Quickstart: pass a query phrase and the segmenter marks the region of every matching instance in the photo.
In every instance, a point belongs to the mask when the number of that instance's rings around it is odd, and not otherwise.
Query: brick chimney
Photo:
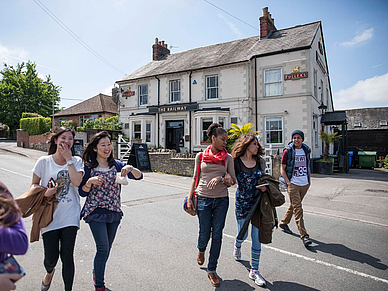
[[[155,42],[152,47],[153,47],[153,60],[160,60],[164,58],[165,56],[170,55],[170,50],[168,49],[168,45],[164,43],[164,41],[159,42],[158,39],[159,38],[155,38]]]
[[[264,7],[266,8],[263,8],[263,16],[260,17],[260,37],[261,39],[265,38],[269,35],[271,31],[276,31],[276,28],[274,24],[274,20],[271,16],[271,15],[268,11],[268,7]]]

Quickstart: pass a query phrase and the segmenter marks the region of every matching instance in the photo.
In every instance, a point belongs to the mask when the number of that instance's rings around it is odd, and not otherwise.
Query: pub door
[[[185,121],[182,120],[178,121],[166,121],[166,148],[169,149],[175,149],[179,154],[180,150],[180,147],[184,147],[184,140],[183,136],[184,132],[184,122]]]

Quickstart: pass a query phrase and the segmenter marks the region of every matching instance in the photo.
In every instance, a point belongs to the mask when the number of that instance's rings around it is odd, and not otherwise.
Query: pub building
[[[153,60],[117,82],[118,88],[113,89],[113,96],[119,100],[119,119],[124,125],[123,133],[128,137],[148,144],[148,148],[159,147],[174,149],[178,152],[197,152],[205,148],[209,143],[205,131],[212,122],[221,123],[225,129],[231,128],[231,123],[242,125],[249,122],[254,123],[254,130],[261,131],[259,135],[264,146],[273,150],[282,149],[288,144],[292,131],[299,129],[305,132],[305,143],[311,147],[313,157],[319,157],[322,152],[322,143],[319,138],[321,127],[320,119],[324,111],[334,111],[321,21],[279,30],[275,27],[274,21],[266,6],[260,19],[260,35],[198,48],[171,54],[166,42],[155,39],[153,46]],[[328,126],[326,132],[331,130]]]

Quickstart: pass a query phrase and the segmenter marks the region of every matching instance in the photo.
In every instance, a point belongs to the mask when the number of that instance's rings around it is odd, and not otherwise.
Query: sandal
[[[42,279],[41,290],[42,291],[48,291],[50,287],[53,277],[55,271],[55,267],[51,273],[51,279],[48,285],[45,285],[43,281]]]

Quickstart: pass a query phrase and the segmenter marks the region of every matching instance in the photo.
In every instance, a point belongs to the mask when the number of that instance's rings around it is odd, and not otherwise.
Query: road
[[[311,248],[305,248],[298,236],[286,234],[276,229],[273,235],[273,243],[262,246],[260,270],[267,283],[267,289],[272,290],[388,290],[388,254],[386,244],[388,240],[388,224],[376,222],[376,217],[382,216],[386,218],[387,214],[379,214],[386,206],[387,198],[385,192],[376,192],[375,199],[384,206],[377,205],[378,213],[370,213],[362,212],[362,217],[357,220],[357,213],[350,213],[349,209],[341,209],[340,205],[347,199],[363,204],[361,198],[343,198],[331,209],[327,208],[329,199],[320,198],[312,188],[311,195],[307,194],[305,204],[305,223],[313,242]],[[146,173],[143,181],[130,181],[130,184],[122,188],[122,200],[124,216],[120,227],[107,265],[106,278],[107,287],[115,291],[134,290],[214,290],[207,278],[205,268],[196,264],[196,245],[198,226],[197,218],[187,215],[182,209],[182,202],[189,189],[191,178],[152,173]],[[234,215],[234,196],[235,188],[230,188],[230,204],[224,233],[223,244],[217,272],[221,280],[221,285],[217,290],[261,290],[248,277],[251,244],[248,239],[243,245],[241,262],[236,262],[232,257],[234,237],[236,233],[236,225]],[[0,180],[5,182],[16,198],[29,188],[31,180],[31,171],[36,159],[8,153],[0,150]],[[94,290],[91,273],[95,250],[92,235],[87,225],[81,220],[81,228],[78,233],[75,252],[76,268],[74,290]],[[42,240],[31,244],[26,255],[16,257],[24,268],[28,274],[17,283],[17,290],[39,290],[41,279],[44,274]],[[61,266],[59,262],[50,290],[64,290],[61,278]],[[382,175],[373,182],[367,181],[377,190],[388,189],[388,183]],[[354,184],[349,179],[343,178],[341,191],[350,195]],[[313,183],[327,188],[330,182],[322,182],[323,177],[315,177]],[[25,223],[28,234],[31,228],[31,218],[26,218]],[[278,216],[282,217],[286,209],[286,205],[278,208]],[[297,231],[295,223],[291,222],[290,227],[293,231]],[[362,208],[360,204],[353,209]]]

